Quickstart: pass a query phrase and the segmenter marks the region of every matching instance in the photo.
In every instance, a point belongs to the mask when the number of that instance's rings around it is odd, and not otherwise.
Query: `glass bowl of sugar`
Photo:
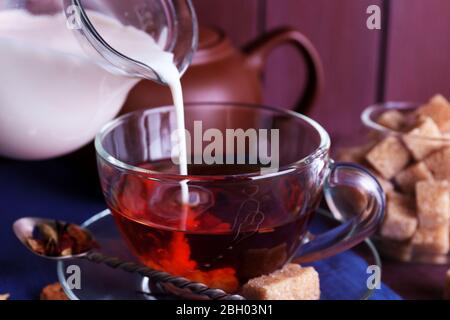
[[[379,182],[386,195],[386,211],[384,221],[374,239],[379,250],[384,257],[406,262],[438,264],[446,264],[450,262],[449,250],[450,191],[450,104],[442,95],[436,95],[426,103],[391,102],[368,107],[363,111],[361,119],[368,133],[363,137],[364,142],[348,147],[343,147],[338,150],[337,160],[358,163],[369,169]]]

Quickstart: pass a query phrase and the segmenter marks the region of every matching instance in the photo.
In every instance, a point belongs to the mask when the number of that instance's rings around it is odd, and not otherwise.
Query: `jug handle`
[[[295,111],[306,114],[311,110],[323,87],[324,78],[322,65],[319,54],[309,39],[299,31],[292,28],[279,28],[263,35],[259,38],[244,47],[244,51],[247,55],[247,64],[262,74],[264,67],[271,52],[276,48],[284,44],[290,44],[297,48],[299,52],[304,59],[306,63],[308,77],[303,93],[295,106]]]

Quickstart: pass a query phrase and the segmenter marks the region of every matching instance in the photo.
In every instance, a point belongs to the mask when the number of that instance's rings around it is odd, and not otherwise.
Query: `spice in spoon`
[[[38,224],[33,233],[33,236],[27,238],[26,243],[32,251],[38,254],[53,257],[57,257],[75,255],[83,253],[99,246],[92,238],[90,234],[75,224],[65,223],[55,221],[51,223],[42,223]]]

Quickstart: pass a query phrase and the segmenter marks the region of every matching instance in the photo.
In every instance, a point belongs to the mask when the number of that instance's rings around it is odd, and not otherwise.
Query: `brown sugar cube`
[[[63,290],[60,284],[59,283],[55,283],[47,286],[43,289],[40,295],[40,300],[69,300],[69,299]]]
[[[372,142],[367,144],[360,146],[341,148],[338,153],[336,157],[337,160],[341,162],[352,162],[360,164],[363,164],[365,161],[365,157],[368,151],[373,147],[375,143],[373,142]]]
[[[282,267],[284,263],[288,260],[288,252],[287,245],[288,244],[284,243],[279,245],[272,248],[268,248],[252,249],[247,250],[244,259],[243,258],[242,276],[246,278],[253,278],[262,274],[267,274]]]
[[[450,216],[450,200],[449,187],[447,181],[421,181],[416,184],[416,202],[420,228],[434,228],[449,222]]]
[[[376,244],[382,254],[386,257],[393,258],[393,259],[405,262],[410,262],[413,257],[413,249],[411,241],[399,241],[383,239]]]
[[[435,152],[428,156],[424,161],[428,168],[432,173],[435,179],[440,180],[450,180],[450,148],[445,148]]]
[[[402,171],[395,177],[395,181],[402,191],[406,193],[413,193],[415,190],[416,183],[423,180],[429,181],[433,181],[433,176],[431,172],[425,164],[424,162],[419,162],[408,167]]]
[[[10,295],[7,293],[5,294],[0,294],[0,301],[4,301],[9,299]]]
[[[446,275],[444,287],[444,294],[443,296],[444,300],[450,300],[450,268],[446,273]]]
[[[386,238],[393,240],[402,241],[410,239],[413,235],[417,228],[418,222],[416,215],[414,201],[412,198],[395,193],[389,193],[387,200],[387,205],[385,218],[381,228],[381,235]]]
[[[405,123],[405,118],[403,114],[397,110],[389,110],[380,115],[377,120],[377,123],[389,129],[391,129],[397,131],[401,130]]]
[[[374,176],[377,180],[385,193],[387,194],[393,191],[394,189],[394,188],[393,184],[389,181],[387,180],[375,173],[373,173]]]
[[[447,147],[450,146],[450,132],[441,132],[441,133],[443,140],[443,146]]]
[[[395,137],[389,136],[384,139],[372,148],[366,157],[367,161],[386,179],[391,179],[399,172],[409,163],[410,159],[410,153],[402,143]]]
[[[249,280],[248,283],[243,286],[241,294],[246,298],[252,300],[320,300],[320,287],[319,276],[316,270],[312,267],[307,267],[303,268],[297,264],[288,264],[280,270],[276,271],[271,274]]]
[[[403,136],[403,140],[408,149],[410,150],[415,160],[421,160],[433,152],[439,149],[443,146],[443,142],[441,133],[437,125],[431,118],[428,117],[420,121],[420,125],[413,129]]]
[[[390,181],[385,179],[378,174],[378,173],[373,170],[369,169],[367,169],[377,180],[380,185],[385,193],[386,194],[390,193],[394,191],[394,186]]]
[[[429,102],[429,103],[419,108],[417,112],[419,116],[432,118],[433,120],[441,131],[450,131],[450,105],[446,98],[441,95],[435,95]]]
[[[448,222],[433,229],[422,228],[418,228],[412,239],[413,249],[414,247],[414,252],[428,254],[448,254],[449,250],[449,224]]]

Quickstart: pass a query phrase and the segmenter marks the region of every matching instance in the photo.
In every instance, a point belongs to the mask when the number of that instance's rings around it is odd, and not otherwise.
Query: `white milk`
[[[0,11],[0,155],[21,159],[45,159],[65,154],[77,149],[92,140],[101,127],[119,112],[130,90],[139,80],[114,75],[106,71],[85,55],[71,31],[66,28],[66,21],[64,15],[50,16],[33,16],[22,10]]]
[[[0,154],[20,159],[40,159],[58,156],[76,149],[89,142],[103,125],[117,114],[122,106],[129,91],[139,80],[114,75],[106,71],[84,53],[72,32],[66,26],[66,19],[62,14],[54,15],[34,16],[22,10],[0,11]],[[173,61],[173,55],[162,50],[150,35],[130,26],[125,27],[118,21],[91,11],[89,17],[99,33],[114,49],[134,59],[145,63],[157,72],[170,87],[175,105],[179,139],[180,175],[187,175],[187,162],[183,99],[179,73]],[[182,201],[188,203],[188,194],[187,181],[182,181]]]
[[[180,78],[180,74],[173,60],[173,54],[162,50],[164,38],[159,39],[158,43],[148,34],[131,26],[125,27],[115,20],[109,19],[108,17],[93,13],[89,13],[95,27],[104,40],[114,49],[133,59],[144,63],[149,66],[158,73],[158,74],[169,87],[171,91],[176,113],[179,154],[180,175],[188,175],[186,139],[185,129],[184,108],[183,96]],[[187,204],[189,200],[189,195],[187,181],[182,181],[182,201]]]

